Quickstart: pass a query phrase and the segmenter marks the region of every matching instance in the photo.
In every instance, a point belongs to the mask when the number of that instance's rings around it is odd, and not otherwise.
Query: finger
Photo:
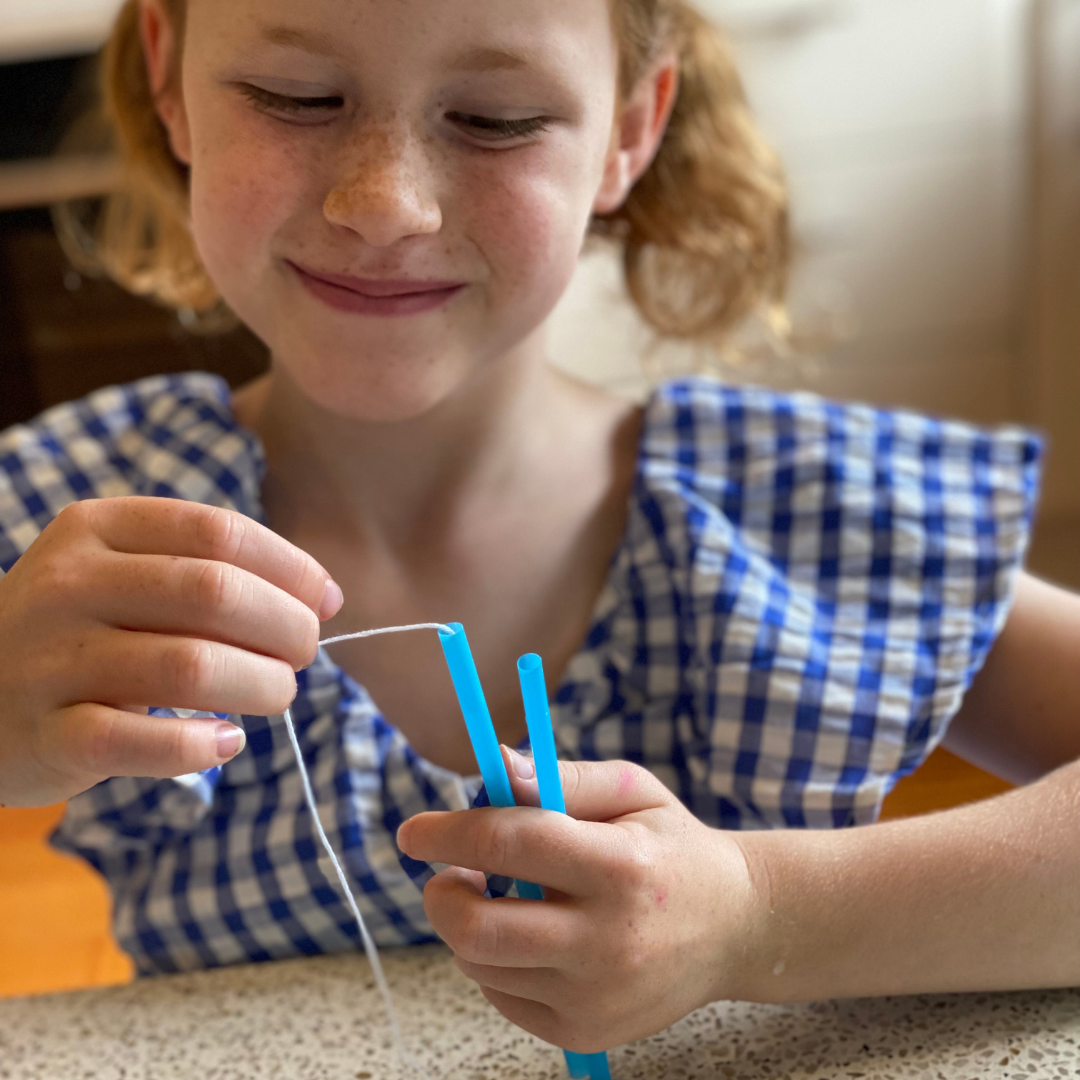
[[[564,976],[554,968],[515,968],[474,964],[455,954],[455,964],[463,974],[477,983],[481,988],[493,990],[519,998],[542,1003],[557,1008],[560,1001],[566,1000],[569,987]]]
[[[562,1027],[559,1016],[550,1005],[512,996],[492,988],[480,987],[484,997],[510,1022],[543,1040],[557,1046],[564,1046],[558,1034]]]
[[[567,960],[579,938],[576,914],[563,905],[543,904],[512,898],[484,898],[484,882],[467,870],[451,866],[429,880],[424,891],[424,909],[432,926],[458,957],[472,963],[517,968],[554,967]]]
[[[626,761],[587,762],[559,761],[559,769],[567,815],[581,821],[610,822],[622,817],[669,805],[675,799],[670,791],[655,777],[644,768]]]
[[[575,821],[564,815],[528,807],[484,808],[453,812],[429,812],[412,817],[399,828],[398,841],[403,851],[415,859],[456,866],[532,881],[571,895],[583,896],[595,892],[606,878],[599,866],[606,868],[613,847],[626,840],[615,835],[603,836],[600,830],[614,834],[621,830]]]
[[[427,884],[434,890],[448,885],[452,881],[458,881],[469,884],[478,897],[484,898],[488,883],[487,875],[482,872],[470,870],[459,866],[448,866],[438,872],[436,876],[439,880],[439,886],[431,886],[431,878]]]
[[[131,496],[104,500],[88,500],[70,505],[64,514],[84,515],[97,536],[113,550],[130,554],[169,555],[225,562],[253,573],[295,597],[323,619],[331,617],[341,606],[340,591],[320,564],[309,555],[259,523],[235,511],[169,498]]]
[[[549,1043],[579,1054],[592,1054],[602,1052],[624,1040],[604,1035],[590,1019],[547,1004],[505,993],[496,989],[480,986],[484,997],[510,1022]]]
[[[227,721],[152,717],[124,712],[98,704],[81,704],[52,713],[42,725],[38,754],[39,759],[70,776],[73,781],[85,780],[77,791],[108,776],[136,776],[169,777],[198,771],[223,764],[241,751],[246,742],[243,730]]]
[[[295,674],[288,663],[224,644],[190,637],[107,629],[97,631],[83,648],[75,650],[72,662],[58,673],[57,698],[66,706],[88,701],[109,705],[134,703],[230,714],[275,715],[289,706],[296,693]]]
[[[84,602],[93,608],[93,615],[110,625],[125,629],[190,635],[211,639],[284,660],[297,670],[311,663],[318,651],[319,621],[311,609],[283,590],[248,571],[225,562],[188,558],[117,554],[109,552],[95,568],[92,596],[88,593]]]
[[[533,759],[504,744],[500,744],[500,749],[514,795],[515,805],[524,806],[540,807],[541,803],[537,778]]]
[[[650,773],[641,767],[625,761],[593,762],[559,761],[560,779],[567,813],[578,820],[597,821],[612,821],[620,817],[656,808],[670,802],[674,796]],[[503,744],[501,749],[517,805],[540,806],[539,791],[533,759]]]

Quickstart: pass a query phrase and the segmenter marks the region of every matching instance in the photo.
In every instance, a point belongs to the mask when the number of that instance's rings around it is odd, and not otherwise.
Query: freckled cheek
[[[304,176],[296,154],[254,139],[220,137],[194,146],[191,176],[191,206],[193,235],[206,269],[226,298],[265,271],[273,249],[273,240],[304,204]]]
[[[538,299],[560,294],[576,267],[586,215],[574,211],[574,196],[551,178],[521,175],[503,178],[484,187],[485,196],[470,207],[468,230],[482,248],[496,278],[494,286],[503,292],[531,291]]]

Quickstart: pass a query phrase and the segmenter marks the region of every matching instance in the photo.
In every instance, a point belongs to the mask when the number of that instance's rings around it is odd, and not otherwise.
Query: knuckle
[[[513,856],[517,846],[516,831],[508,815],[494,810],[484,815],[483,827],[477,831],[477,854],[482,865],[492,871],[504,868]]]
[[[243,602],[243,588],[233,567],[225,563],[213,561],[199,563],[193,571],[192,594],[199,608],[205,612],[233,617]]]
[[[632,892],[644,889],[654,881],[659,871],[658,861],[654,853],[641,843],[637,842],[625,846],[611,862],[611,870],[616,879],[619,887]]]
[[[90,537],[93,533],[93,527],[90,521],[92,512],[87,504],[98,500],[86,500],[71,503],[64,507],[45,527],[34,543],[34,549],[40,553],[47,552],[55,555],[70,549],[82,539]]]
[[[618,787],[620,792],[625,793],[625,797],[638,803],[649,801],[654,796],[656,787],[662,787],[649,771],[636,763],[625,761],[619,761],[612,763],[618,774]]]
[[[637,763],[628,763],[634,777],[637,790],[651,801],[659,805],[668,805],[677,801],[670,789],[655,775],[647,769]]]
[[[489,914],[487,904],[475,904],[472,911],[466,918],[460,931],[460,940],[458,946],[451,945],[455,952],[467,960],[476,963],[488,963],[496,960],[499,954],[499,932],[498,921]]]
[[[231,561],[236,558],[242,542],[242,526],[238,515],[222,507],[202,507],[196,518],[195,527],[201,548],[210,560]]]
[[[74,737],[65,741],[69,753],[62,762],[70,771],[71,755],[78,755],[79,771],[85,771],[95,776],[104,776],[112,772],[117,758],[117,743],[116,714],[112,710],[90,704],[83,704],[72,708],[69,719]]]
[[[171,690],[186,698],[205,690],[214,685],[218,666],[213,648],[209,642],[192,639],[177,642],[165,651],[163,666],[168,684]]]
[[[94,510],[91,504],[97,500],[78,500],[68,504],[56,515],[52,524],[58,529],[83,529],[88,525]]]

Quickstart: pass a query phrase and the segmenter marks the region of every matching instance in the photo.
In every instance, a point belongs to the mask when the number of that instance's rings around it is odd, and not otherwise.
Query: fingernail
[[[532,779],[535,774],[534,761],[508,746],[504,746],[511,767],[514,773],[519,779],[526,780]]]
[[[230,723],[219,723],[216,727],[216,747],[219,757],[222,762],[230,760],[242,751],[246,744],[246,735],[243,729]]]
[[[319,620],[327,620],[339,611],[343,603],[343,592],[333,579],[328,578],[325,585],[324,592],[319,611]]]
[[[399,827],[396,837],[397,844],[400,850],[407,853],[406,847],[408,836],[408,832],[411,831],[408,820]]]

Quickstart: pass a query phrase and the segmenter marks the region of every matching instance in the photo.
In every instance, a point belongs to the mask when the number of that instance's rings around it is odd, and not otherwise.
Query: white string
[[[438,623],[424,623],[376,629],[340,635],[324,639],[319,642],[320,646],[324,646],[345,640],[364,638],[381,634],[401,632],[422,629],[436,629],[449,635],[453,633],[452,629],[447,625]]]
[[[330,843],[322,825],[310,779],[296,734],[290,710],[286,709],[283,715],[291,745],[298,765],[306,801],[322,846],[330,860],[360,931],[365,952],[370,963],[391,1029],[396,1051],[401,1061],[416,1074],[424,1075],[406,1048],[388,985],[375,943],[371,937],[340,863]],[[453,632],[450,627],[437,623],[426,623],[412,625],[383,628],[342,635],[319,641],[321,646],[344,640],[419,629],[438,629],[449,634]]]

